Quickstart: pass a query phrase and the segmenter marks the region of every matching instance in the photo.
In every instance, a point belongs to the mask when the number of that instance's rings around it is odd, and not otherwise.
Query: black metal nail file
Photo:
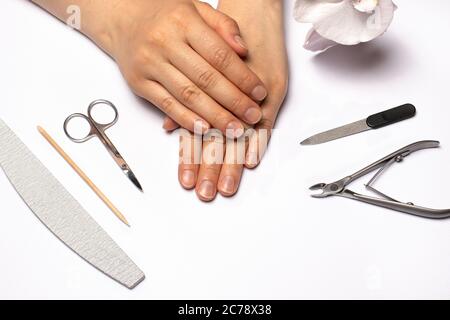
[[[349,124],[324,132],[315,135],[301,142],[302,145],[313,145],[320,144],[341,138],[362,132],[369,130],[381,128],[410,118],[414,117],[416,113],[416,109],[414,105],[410,104],[406,104],[401,106],[388,110],[372,115],[365,119]]]

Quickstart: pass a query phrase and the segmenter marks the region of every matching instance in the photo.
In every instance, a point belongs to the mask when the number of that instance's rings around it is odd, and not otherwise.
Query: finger
[[[249,139],[245,161],[245,166],[250,169],[256,168],[259,164],[265,153],[267,149],[268,143],[270,139],[270,132],[272,131],[266,129],[258,128],[253,131]]]
[[[167,132],[171,132],[179,128],[180,127],[178,123],[173,120],[173,119],[168,116],[167,115],[164,119],[163,124],[163,129],[167,131]]]
[[[243,92],[248,96],[258,101],[264,100],[267,95],[267,91],[262,81],[256,75],[228,45],[218,34],[203,22],[199,23],[193,23],[191,32],[186,34],[189,45],[213,67],[220,72]]]
[[[171,54],[170,59],[171,63],[201,89],[222,106],[231,112],[244,122],[252,125],[257,123],[261,120],[262,114],[260,106],[246,95],[207,62],[187,45],[185,48]]]
[[[243,165],[245,158],[245,154],[246,148],[245,143],[245,139],[239,139],[235,140],[227,139],[225,159],[221,171],[218,184],[218,190],[223,196],[228,197],[235,195],[238,190],[242,175],[244,166]]]
[[[191,81],[173,66],[169,64],[165,64],[160,69],[158,77],[160,82],[177,100],[196,114],[200,115],[204,119],[212,126],[218,129],[231,138],[237,138],[243,134],[243,124],[234,116],[201,90]],[[181,124],[177,119],[171,116],[175,121]]]
[[[184,106],[164,88],[158,83],[151,81],[147,81],[135,92],[140,96],[159,108],[163,112],[170,117],[184,128],[193,132],[200,127],[203,133],[210,129],[210,126],[207,121],[202,118]]]
[[[245,57],[248,53],[248,49],[247,45],[242,37],[239,27],[236,21],[227,15],[215,9],[207,3],[201,2],[194,2],[195,6],[202,17],[209,26],[216,31],[235,52],[242,57]]]
[[[279,109],[283,101],[269,101],[262,106],[263,113],[263,117],[261,121],[255,127],[252,131],[250,135],[247,148],[247,152],[245,162],[245,166],[250,169],[256,168],[259,165],[267,150]]]
[[[180,134],[180,144],[178,173],[179,181],[182,187],[189,190],[194,188],[196,184],[197,180],[198,172],[201,156],[202,145],[201,136],[195,135],[189,132],[185,131]]]
[[[216,197],[217,191],[217,185],[223,161],[224,151],[224,140],[222,134],[216,130],[210,130],[204,137],[202,157],[202,162],[199,170],[196,188],[196,192],[199,199],[206,202],[212,201]]]

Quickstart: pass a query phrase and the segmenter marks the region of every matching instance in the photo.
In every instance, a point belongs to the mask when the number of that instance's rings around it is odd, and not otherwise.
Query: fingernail
[[[215,188],[214,184],[210,181],[208,180],[204,180],[200,185],[199,189],[198,190],[198,194],[203,198],[207,200],[211,200],[214,198],[215,194]]]
[[[246,49],[248,48],[244,40],[243,39],[240,35],[236,35],[234,38],[237,43],[243,48]]]
[[[258,123],[261,119],[262,117],[262,113],[259,108],[251,107],[245,112],[244,116],[246,120],[249,124],[254,124]]]
[[[234,178],[231,176],[226,176],[222,179],[221,184],[221,191],[229,195],[231,195],[235,193],[235,189],[236,187]]]
[[[250,166],[251,167],[255,167],[258,163],[258,154],[255,152],[250,152],[247,154],[246,161],[246,165]]]
[[[197,133],[203,133],[207,132],[210,128],[210,125],[206,122],[203,120],[199,119],[195,121],[194,126],[194,132]]]
[[[255,88],[254,89],[251,94],[253,98],[259,101],[260,101],[264,100],[267,96],[267,90],[261,85],[260,85]]]
[[[202,120],[202,125],[203,133],[205,133],[210,129],[210,125],[207,123],[203,121]]]
[[[244,131],[243,125],[240,122],[236,121],[232,121],[227,125],[226,130],[226,136],[231,139],[238,138],[243,135]]]
[[[168,130],[169,130],[169,126],[170,122],[169,118],[165,118],[163,122],[163,129]]]
[[[184,170],[181,177],[181,181],[183,186],[187,188],[192,188],[195,184],[195,175],[193,171],[191,170]]]

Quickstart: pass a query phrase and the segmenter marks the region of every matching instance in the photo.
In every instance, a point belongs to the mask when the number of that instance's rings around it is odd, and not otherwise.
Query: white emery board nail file
[[[68,192],[63,186],[31,152],[0,118],[0,165],[16,190],[28,206],[47,228],[72,250],[92,265],[116,281],[131,289],[144,280],[145,275],[125,253]]]

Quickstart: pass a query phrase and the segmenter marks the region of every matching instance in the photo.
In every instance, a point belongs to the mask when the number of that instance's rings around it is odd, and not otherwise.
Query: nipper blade
[[[312,193],[311,197],[316,198],[323,198],[327,197],[327,196],[325,192],[325,187],[326,189],[327,184],[323,183],[318,183],[318,184],[311,186],[310,189],[312,191],[322,191],[321,193],[313,194]]]

